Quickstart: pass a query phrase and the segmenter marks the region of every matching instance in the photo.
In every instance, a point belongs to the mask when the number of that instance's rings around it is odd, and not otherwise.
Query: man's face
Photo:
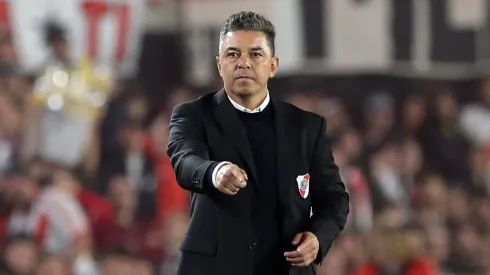
[[[247,31],[234,31],[226,34],[222,39],[219,56],[217,58],[217,64],[218,70],[223,80],[226,91],[241,97],[250,97],[257,93],[266,89],[268,80],[276,74],[278,66],[278,58],[273,56],[270,48],[267,42],[266,36],[263,32]]]

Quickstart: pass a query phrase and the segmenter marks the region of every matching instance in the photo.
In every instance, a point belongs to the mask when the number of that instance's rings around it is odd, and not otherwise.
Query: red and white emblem
[[[310,176],[308,173],[304,175],[299,175],[296,179],[298,186],[300,195],[304,198],[308,198],[307,197],[309,193],[309,184]]]

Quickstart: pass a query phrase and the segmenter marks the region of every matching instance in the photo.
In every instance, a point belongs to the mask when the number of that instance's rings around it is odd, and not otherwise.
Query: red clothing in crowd
[[[2,242],[6,239],[7,235],[7,228],[9,213],[8,211],[0,211],[0,248],[3,244]]]
[[[163,236],[161,228],[156,222],[138,221],[134,221],[131,225],[126,228],[116,223],[114,219],[112,221],[101,224],[99,234],[100,240],[99,247],[102,251],[115,247],[123,246],[131,250],[152,261],[159,261],[163,258],[164,252],[163,246],[162,244]]]
[[[82,206],[89,220],[92,231],[93,239],[96,247],[103,243],[103,239],[104,234],[103,230],[105,230],[105,224],[112,222],[115,214],[115,210],[113,206],[107,198],[95,192],[82,188],[78,194],[78,201]]]
[[[117,223],[115,215],[115,211],[105,198],[86,190],[82,191],[79,195],[79,200],[84,207],[91,221],[97,245],[102,251],[117,246],[124,246],[134,251],[151,260],[157,261],[161,260],[164,252],[163,243],[163,230],[165,221],[174,213],[188,212],[189,198],[188,192],[183,189],[177,184],[174,172],[169,159],[167,155],[159,153],[154,148],[151,140],[147,138],[146,147],[146,151],[153,161],[158,180],[156,196],[157,207],[156,211],[157,215],[155,220],[151,221],[145,221],[135,220],[131,225],[126,228]]]
[[[157,217],[159,221],[165,221],[172,213],[185,213],[188,211],[189,203],[189,193],[178,185],[176,179],[169,157],[165,154],[160,153],[155,150],[151,139],[147,139],[146,146],[147,153],[151,156],[155,164],[158,181],[157,200]]]
[[[157,215],[159,220],[164,221],[174,213],[187,213],[189,205],[189,193],[178,185],[176,179],[170,160],[167,156],[157,158],[157,170],[159,181],[157,193],[160,200],[158,200],[158,208]]]
[[[104,252],[113,247],[124,246],[136,252],[149,259],[157,261],[162,259],[163,251],[162,243],[161,228],[157,221],[148,222],[136,220],[132,225],[127,228],[120,226],[116,221],[116,210],[107,198],[89,190],[83,189],[78,193],[78,199],[85,210],[91,224],[95,246],[99,252]]]
[[[429,260],[421,258],[412,261],[406,269],[398,275],[438,275],[439,271],[437,267]],[[374,263],[369,263],[359,268],[359,269],[351,275],[381,275],[381,271],[379,269]]]

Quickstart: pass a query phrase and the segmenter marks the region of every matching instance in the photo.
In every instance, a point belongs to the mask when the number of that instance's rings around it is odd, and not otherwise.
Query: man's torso
[[[257,146],[257,142],[252,140],[260,137],[261,133],[245,129],[238,113],[229,102],[223,102],[226,98],[218,92],[201,98],[191,103],[200,114],[199,119],[203,126],[210,159],[216,161],[229,161],[244,169],[249,176],[248,185],[234,196],[228,196],[213,188],[207,195],[193,193],[191,204],[191,220],[186,239],[181,246],[182,250],[191,252],[183,257],[199,258],[196,253],[203,255],[196,262],[207,256],[210,260],[202,265],[220,264],[220,270],[239,270],[239,274],[253,274],[253,264],[247,266],[242,263],[254,263],[259,239],[257,233],[257,217],[262,216],[258,212],[267,210],[258,205],[268,200],[261,197],[269,186],[267,182],[261,182],[266,172],[261,170],[265,164],[253,154],[252,146]],[[270,150],[276,156],[268,156],[267,161],[273,160],[275,169],[270,168],[275,175],[271,178],[277,181],[277,208],[281,214],[279,243],[284,252],[293,249],[290,244],[294,234],[302,231],[311,214],[311,196],[303,197],[300,191],[301,185],[297,179],[309,173],[309,168],[318,129],[314,128],[315,116],[286,103],[273,101],[269,107],[274,109],[274,141],[263,142],[277,148]]]

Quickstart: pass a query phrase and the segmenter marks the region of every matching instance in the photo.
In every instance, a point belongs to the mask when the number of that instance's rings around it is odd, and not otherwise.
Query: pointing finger
[[[244,179],[241,173],[237,170],[233,169],[232,172],[232,173],[240,182],[244,181]]]
[[[245,178],[245,180],[248,180],[248,176],[246,172],[242,169],[240,169],[242,174]]]

